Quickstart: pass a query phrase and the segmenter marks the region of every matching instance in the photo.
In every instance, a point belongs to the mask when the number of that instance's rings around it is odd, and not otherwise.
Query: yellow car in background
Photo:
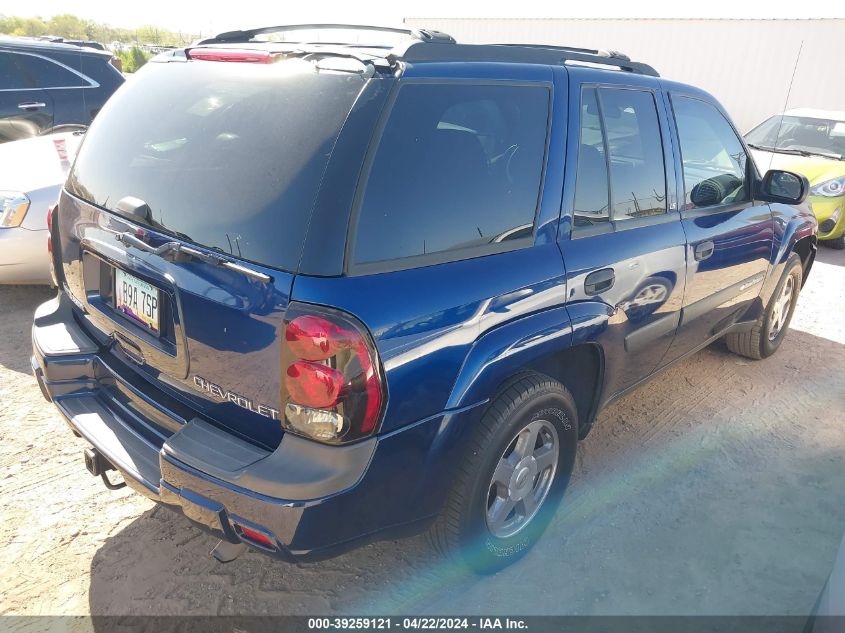
[[[845,249],[845,111],[832,111],[798,108],[771,117],[746,134],[745,138],[761,173],[774,169],[788,170],[807,176],[811,186],[809,199],[819,224],[818,238],[822,244],[839,249]]]

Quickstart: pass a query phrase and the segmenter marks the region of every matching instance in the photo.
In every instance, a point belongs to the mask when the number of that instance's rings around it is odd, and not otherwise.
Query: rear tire
[[[798,300],[803,276],[803,269],[800,257],[794,252],[787,261],[783,275],[776,288],[763,315],[755,323],[751,330],[726,335],[725,341],[729,350],[741,356],[757,360],[769,357],[777,351],[787,331]]]
[[[468,439],[461,463],[457,466],[455,480],[442,510],[429,532],[429,538],[434,548],[447,557],[456,559],[480,574],[492,573],[520,559],[539,538],[550,522],[567,486],[573,468],[578,434],[577,410],[572,396],[562,384],[546,376],[533,373],[519,378],[504,389],[491,405]]]

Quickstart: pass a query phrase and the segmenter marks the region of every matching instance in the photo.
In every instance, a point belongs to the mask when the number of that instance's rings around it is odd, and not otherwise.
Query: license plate
[[[156,335],[159,335],[159,290],[146,282],[119,269],[115,269],[115,307],[119,312],[145,329]]]

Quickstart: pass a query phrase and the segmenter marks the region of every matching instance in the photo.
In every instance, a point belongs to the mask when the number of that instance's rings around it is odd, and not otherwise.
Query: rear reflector
[[[276,549],[276,545],[270,537],[264,533],[239,524],[236,524],[241,537],[247,541],[269,549]]]
[[[186,54],[189,59],[207,61],[249,63],[270,63],[275,60],[276,55],[267,51],[253,50],[207,48],[195,48],[187,51]]]

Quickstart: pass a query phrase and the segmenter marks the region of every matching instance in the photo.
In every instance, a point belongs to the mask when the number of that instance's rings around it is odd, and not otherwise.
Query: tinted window
[[[610,163],[611,200],[613,220],[647,216],[666,213],[666,180],[662,141],[654,98],[651,92],[633,90],[601,89],[599,94]]]
[[[110,210],[125,196],[144,199],[152,211],[154,227],[246,259],[292,271],[297,267],[311,210],[338,133],[366,80],[356,73],[317,72],[310,63],[294,60],[265,64],[241,64],[206,62],[155,64],[141,71],[110,99],[89,130],[67,185],[72,193]],[[346,222],[345,210],[339,209],[340,221]]]
[[[581,110],[580,146],[577,166],[576,191],[574,213],[576,226],[588,225],[609,220],[609,203],[608,176],[604,142],[604,136],[599,115],[596,89],[587,89],[583,91]]]
[[[582,226],[615,220],[666,213],[666,185],[662,141],[654,98],[651,92],[633,90],[588,88],[582,93],[580,143],[576,182],[574,214],[575,226]],[[608,188],[608,161],[610,165],[610,188]]]
[[[410,84],[401,87],[376,152],[359,213],[354,256],[355,263],[374,262],[489,245],[531,237],[544,157],[550,92],[544,87]]]
[[[0,90],[14,89],[32,87],[32,86],[14,60],[18,57],[9,53],[0,52]]]
[[[678,130],[683,166],[686,195],[685,208],[700,208],[747,200],[747,157],[741,142],[724,116],[714,107],[700,100],[674,96],[672,101]]]
[[[42,88],[73,87],[87,85],[81,76],[54,62],[44,58],[31,55],[17,55],[18,62],[36,85]]]

